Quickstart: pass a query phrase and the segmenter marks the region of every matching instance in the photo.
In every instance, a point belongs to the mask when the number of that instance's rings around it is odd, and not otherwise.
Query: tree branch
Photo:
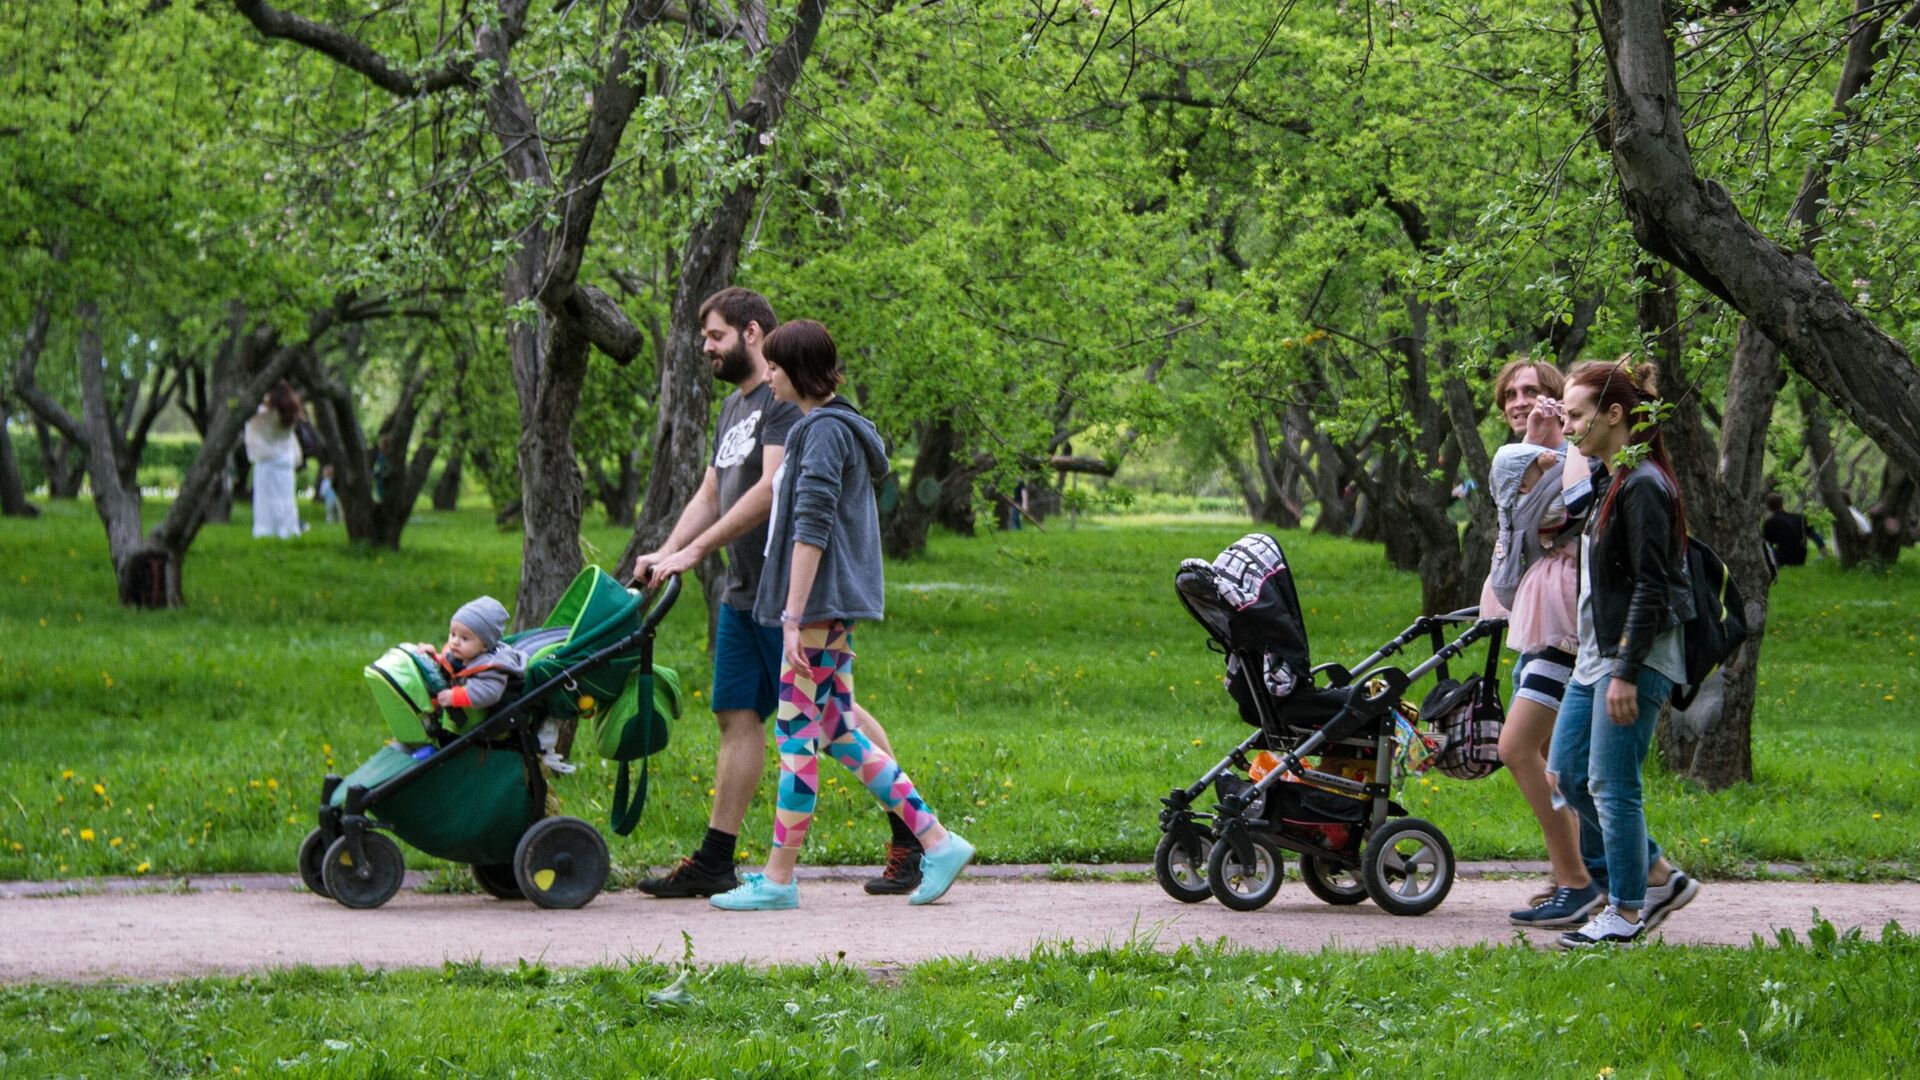
[[[471,83],[471,61],[459,60],[419,77],[405,73],[384,56],[355,37],[333,27],[271,7],[262,0],[234,0],[235,7],[263,36],[288,40],[329,57],[341,65],[360,73],[377,86],[399,97],[412,98]]]

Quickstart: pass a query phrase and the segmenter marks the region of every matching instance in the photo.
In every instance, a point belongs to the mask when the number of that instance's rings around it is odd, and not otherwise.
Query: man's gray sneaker
[[[1585,923],[1604,902],[1604,895],[1597,885],[1592,883],[1582,888],[1560,886],[1555,888],[1531,908],[1509,913],[1512,925],[1535,928],[1558,928],[1577,927]]]
[[[1648,930],[1655,928],[1669,915],[1687,905],[1700,891],[1699,883],[1683,872],[1675,868],[1667,883],[1659,886],[1649,886],[1642,911],[1642,920]]]
[[[1645,923],[1629,921],[1610,905],[1580,929],[1560,935],[1558,940],[1561,947],[1567,949],[1588,948],[1609,945],[1631,945],[1637,943],[1645,932]]]

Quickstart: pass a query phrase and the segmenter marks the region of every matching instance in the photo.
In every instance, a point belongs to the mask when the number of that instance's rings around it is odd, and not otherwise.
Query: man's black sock
[[[702,844],[693,857],[696,861],[712,870],[722,870],[732,868],[735,860],[737,835],[709,827]]]
[[[887,816],[891,830],[891,843],[896,846],[905,848],[915,851],[922,851],[923,847],[920,841],[913,833],[899,815],[889,812]]]

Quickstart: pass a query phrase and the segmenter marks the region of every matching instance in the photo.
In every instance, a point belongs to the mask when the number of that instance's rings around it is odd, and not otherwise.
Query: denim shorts
[[[749,613],[721,603],[718,611],[712,675],[712,711],[751,710],[764,721],[777,710],[783,632],[778,628],[760,626]]]

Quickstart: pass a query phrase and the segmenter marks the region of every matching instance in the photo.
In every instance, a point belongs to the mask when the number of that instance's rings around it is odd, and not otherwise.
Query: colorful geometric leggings
[[[817,747],[824,738],[828,754],[850,770],[889,811],[898,812],[909,829],[918,837],[938,823],[898,764],[849,723],[853,701],[851,628],[842,621],[800,629],[801,649],[810,667],[798,671],[783,663],[775,725],[781,765],[773,843],[775,847],[802,847],[813,816],[819,788]]]

